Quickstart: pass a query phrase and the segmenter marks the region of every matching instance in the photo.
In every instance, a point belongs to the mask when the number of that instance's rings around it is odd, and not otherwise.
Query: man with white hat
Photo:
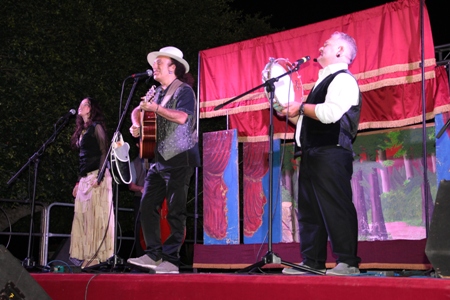
[[[196,99],[192,87],[186,83],[188,79],[189,64],[183,57],[183,53],[176,47],[169,46],[148,54],[147,59],[153,70],[153,78],[161,85],[155,89],[153,101],[143,101],[132,112],[132,125],[129,130],[134,137],[139,137],[141,133],[141,117],[147,112],[153,112],[156,117],[156,135],[153,159],[150,164],[146,177],[141,203],[141,224],[146,245],[145,254],[140,257],[128,259],[128,263],[153,270],[157,273],[179,273],[179,252],[184,239],[186,220],[186,209],[187,193],[194,168],[200,166],[200,160],[196,130]],[[161,241],[160,220],[160,209],[165,198],[168,206],[167,220],[170,228],[170,234],[165,241]]]

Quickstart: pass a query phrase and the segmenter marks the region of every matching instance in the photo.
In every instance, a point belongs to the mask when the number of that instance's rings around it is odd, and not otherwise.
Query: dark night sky
[[[259,0],[234,0],[233,7],[244,10],[245,12],[253,14],[260,11],[262,16],[266,16],[273,15],[269,22],[273,27],[278,28],[290,29],[326,20],[359,11],[381,5],[393,1],[379,0],[329,0],[325,1],[315,0],[310,1],[294,0],[273,0],[268,2]],[[443,22],[448,18],[448,5],[441,3],[446,1],[430,0],[424,2],[427,7],[433,34],[434,45],[438,46],[446,44],[450,44],[450,35],[446,29],[448,21]]]

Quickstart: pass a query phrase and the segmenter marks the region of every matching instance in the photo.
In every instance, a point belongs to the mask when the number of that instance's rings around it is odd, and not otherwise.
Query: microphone
[[[306,62],[310,60],[310,56],[306,56],[296,61],[296,67],[297,67]]]
[[[137,73],[133,74],[130,76],[128,77],[130,78],[134,78],[149,77],[153,75],[153,71],[151,69],[147,69],[149,70],[145,70],[147,71],[142,73]]]
[[[294,71],[297,71],[302,64],[310,60],[310,56],[304,56],[304,57],[300,59],[295,62],[294,61],[293,68],[294,66]]]
[[[69,112],[68,112],[61,118],[66,119],[67,119],[72,116],[76,114],[76,110],[74,109],[70,109]]]

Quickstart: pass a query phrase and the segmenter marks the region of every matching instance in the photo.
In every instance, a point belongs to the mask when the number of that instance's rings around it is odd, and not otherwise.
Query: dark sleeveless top
[[[102,156],[102,152],[99,143],[106,143],[106,136],[99,141],[95,133],[95,126],[102,126],[95,123],[88,127],[83,135],[79,144],[80,149],[79,156],[79,177],[85,177],[88,173],[101,168],[103,161],[105,157]],[[106,145],[104,145],[104,146],[106,150]]]

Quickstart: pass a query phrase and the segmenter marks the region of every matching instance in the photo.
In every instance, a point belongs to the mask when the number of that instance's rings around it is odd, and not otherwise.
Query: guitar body
[[[150,159],[150,160],[154,158],[155,149],[156,145],[157,129],[156,117],[157,117],[155,112],[141,110],[141,125],[140,152],[140,157],[144,159]],[[155,86],[152,86],[143,99],[143,101],[148,102],[153,100],[155,93]]]
[[[142,111],[141,131],[140,148],[140,157],[146,159],[153,159],[155,151],[156,143],[157,126],[156,121],[156,115],[154,112],[146,111]]]

